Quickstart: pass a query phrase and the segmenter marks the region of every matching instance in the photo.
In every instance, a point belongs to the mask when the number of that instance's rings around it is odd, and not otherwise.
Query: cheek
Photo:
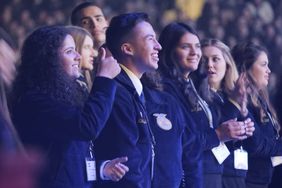
[[[226,67],[222,67],[220,71],[220,76],[221,74],[220,79],[223,79],[226,73]]]
[[[179,54],[176,58],[177,61],[180,66],[184,66],[185,68],[186,64],[186,56],[182,55],[184,54]]]
[[[261,80],[261,75],[260,77],[261,72],[257,69],[252,69],[250,72],[250,74],[254,80],[258,81]]]

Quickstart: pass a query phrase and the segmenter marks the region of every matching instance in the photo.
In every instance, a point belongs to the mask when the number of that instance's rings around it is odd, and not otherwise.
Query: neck
[[[190,72],[186,73],[185,74],[184,72],[183,77],[185,80],[189,80],[189,78]]]
[[[126,67],[128,69],[136,76],[137,76],[140,80],[144,72],[140,71],[136,65],[135,67],[135,64],[131,62],[132,63],[127,62],[123,62],[122,65]]]
[[[94,49],[96,49],[98,51],[101,46],[106,42],[104,41],[95,41],[94,44]]]

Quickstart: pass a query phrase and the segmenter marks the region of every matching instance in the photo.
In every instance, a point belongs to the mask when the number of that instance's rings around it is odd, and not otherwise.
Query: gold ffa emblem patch
[[[166,118],[166,116],[167,114],[158,113],[154,113],[153,116],[156,117],[156,121],[158,126],[162,129],[164,130],[168,130],[172,129],[172,124],[170,120]]]

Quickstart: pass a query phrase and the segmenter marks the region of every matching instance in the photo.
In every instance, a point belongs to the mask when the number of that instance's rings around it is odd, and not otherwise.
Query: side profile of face
[[[188,77],[190,73],[198,69],[199,62],[202,55],[201,47],[199,39],[197,36],[191,33],[187,32],[181,38],[175,50],[175,58],[177,62],[185,77]]]
[[[67,35],[63,42],[63,43],[60,49],[59,48],[59,52],[62,64],[65,71],[68,75],[72,77],[77,78],[80,76],[79,65],[80,57],[79,53],[75,51],[75,43],[73,38],[71,35]]]
[[[80,56],[81,54],[80,67],[81,69],[86,70],[93,70],[93,62],[95,53],[93,47],[93,39],[88,36],[86,36],[82,45],[81,51]]]
[[[269,79],[269,77],[271,72],[269,68],[269,63],[267,55],[265,52],[261,52],[257,59],[248,71],[248,72],[255,81],[259,89],[261,89],[267,87]]]
[[[108,23],[102,11],[99,7],[95,6],[90,6],[81,10],[79,16],[81,21],[80,22],[80,26],[84,28],[90,32],[93,37],[96,44],[95,45],[97,48],[101,46],[104,42],[105,44],[105,33],[108,26]]]
[[[151,24],[145,21],[142,21],[136,25],[132,31],[131,38],[130,38],[128,43],[129,43],[130,52],[135,63],[136,68],[139,73],[137,74],[142,74],[145,72],[155,70],[158,68],[158,60],[159,62],[158,54],[161,49],[161,45],[159,43],[156,38],[156,34],[151,25]]]
[[[224,78],[226,72],[227,66],[227,64],[223,56],[222,51],[218,48],[214,46],[209,46],[202,48],[203,58],[203,63],[205,63],[204,67],[208,76],[208,81],[210,86],[214,89],[220,89],[220,86]]]

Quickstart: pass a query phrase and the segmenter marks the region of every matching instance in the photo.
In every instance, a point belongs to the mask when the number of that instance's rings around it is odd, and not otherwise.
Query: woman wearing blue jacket
[[[251,42],[245,42],[236,45],[232,50],[232,55],[236,63],[239,72],[246,75],[245,81],[248,100],[248,111],[252,114],[255,124],[256,129],[253,136],[244,141],[244,144],[249,153],[249,167],[246,179],[246,184],[247,188],[267,188],[271,180],[274,166],[281,164],[282,148],[282,141],[279,134],[280,126],[277,120],[276,112],[272,106],[268,97],[267,85],[268,85],[270,75],[269,62],[266,49]]]
[[[154,174],[152,184],[152,188],[179,188],[181,186],[193,188],[198,188],[201,184],[201,177],[202,169],[200,155],[201,157],[201,152],[198,148],[195,138],[195,135],[186,128],[192,122],[187,122],[185,119],[177,101],[170,95],[162,90],[162,85],[159,81],[158,74],[148,73],[142,77],[142,81],[144,88],[144,94],[146,99],[145,104],[148,113],[147,117],[155,140],[155,155]],[[185,183],[182,179],[184,174],[185,178]]]
[[[158,70],[163,80],[164,89],[175,97],[185,112],[185,117],[188,121],[192,119],[195,122],[194,127],[189,127],[192,131],[196,132],[196,136],[199,141],[199,149],[203,151],[203,184],[205,188],[211,187],[221,188],[222,184],[221,179],[223,168],[221,164],[230,153],[222,142],[232,139],[242,139],[246,138],[245,134],[245,130],[242,122],[238,122],[232,119],[222,123],[219,122],[219,117],[217,112],[212,105],[208,105],[199,95],[195,88],[190,74],[196,70],[197,70],[200,59],[202,55],[201,47],[199,38],[195,30],[186,24],[180,23],[171,23],[163,29],[160,35],[159,41],[162,46],[159,56],[160,57],[159,68]]]
[[[68,188],[89,188],[93,186],[93,181],[99,177],[100,172],[100,168],[95,169],[95,164],[90,141],[98,136],[105,124],[110,114],[114,99],[116,88],[116,84],[112,79],[121,71],[115,59],[105,58],[105,51],[102,51],[100,55],[101,67],[89,96],[86,101],[81,95],[80,87],[75,80],[80,75],[79,70],[79,62],[80,56],[75,50],[75,44],[73,39],[66,28],[59,26],[45,26],[37,29],[30,34],[24,42],[21,57],[21,63],[15,83],[14,92],[13,112],[12,113],[14,123],[25,146],[28,146],[40,150],[46,158],[46,167],[42,176],[40,187],[57,188],[61,187]],[[110,179],[116,181],[123,177],[126,171],[120,163],[125,159],[118,159],[107,163],[103,169],[101,174],[106,176]],[[117,173],[113,173],[104,174],[109,169],[114,169]]]
[[[236,87],[242,82],[242,77],[239,78],[238,72],[230,51],[229,47],[217,39],[206,39],[201,42],[201,45],[203,56],[200,66],[200,73],[207,76],[201,81],[200,92],[202,97],[209,103],[215,103],[220,113],[221,122],[231,118],[244,121],[246,126],[246,136],[253,136],[254,124],[249,117],[250,116],[247,112],[247,100],[246,95],[240,93],[240,87]],[[241,188],[245,187],[245,178],[247,170],[247,152],[243,150],[243,145],[241,141],[228,141],[226,144],[231,153],[224,162],[224,168],[222,180],[223,180],[223,187],[230,188]],[[241,156],[245,157],[245,160],[239,161],[238,153]],[[244,166],[234,165],[234,159],[236,163],[239,162]]]

